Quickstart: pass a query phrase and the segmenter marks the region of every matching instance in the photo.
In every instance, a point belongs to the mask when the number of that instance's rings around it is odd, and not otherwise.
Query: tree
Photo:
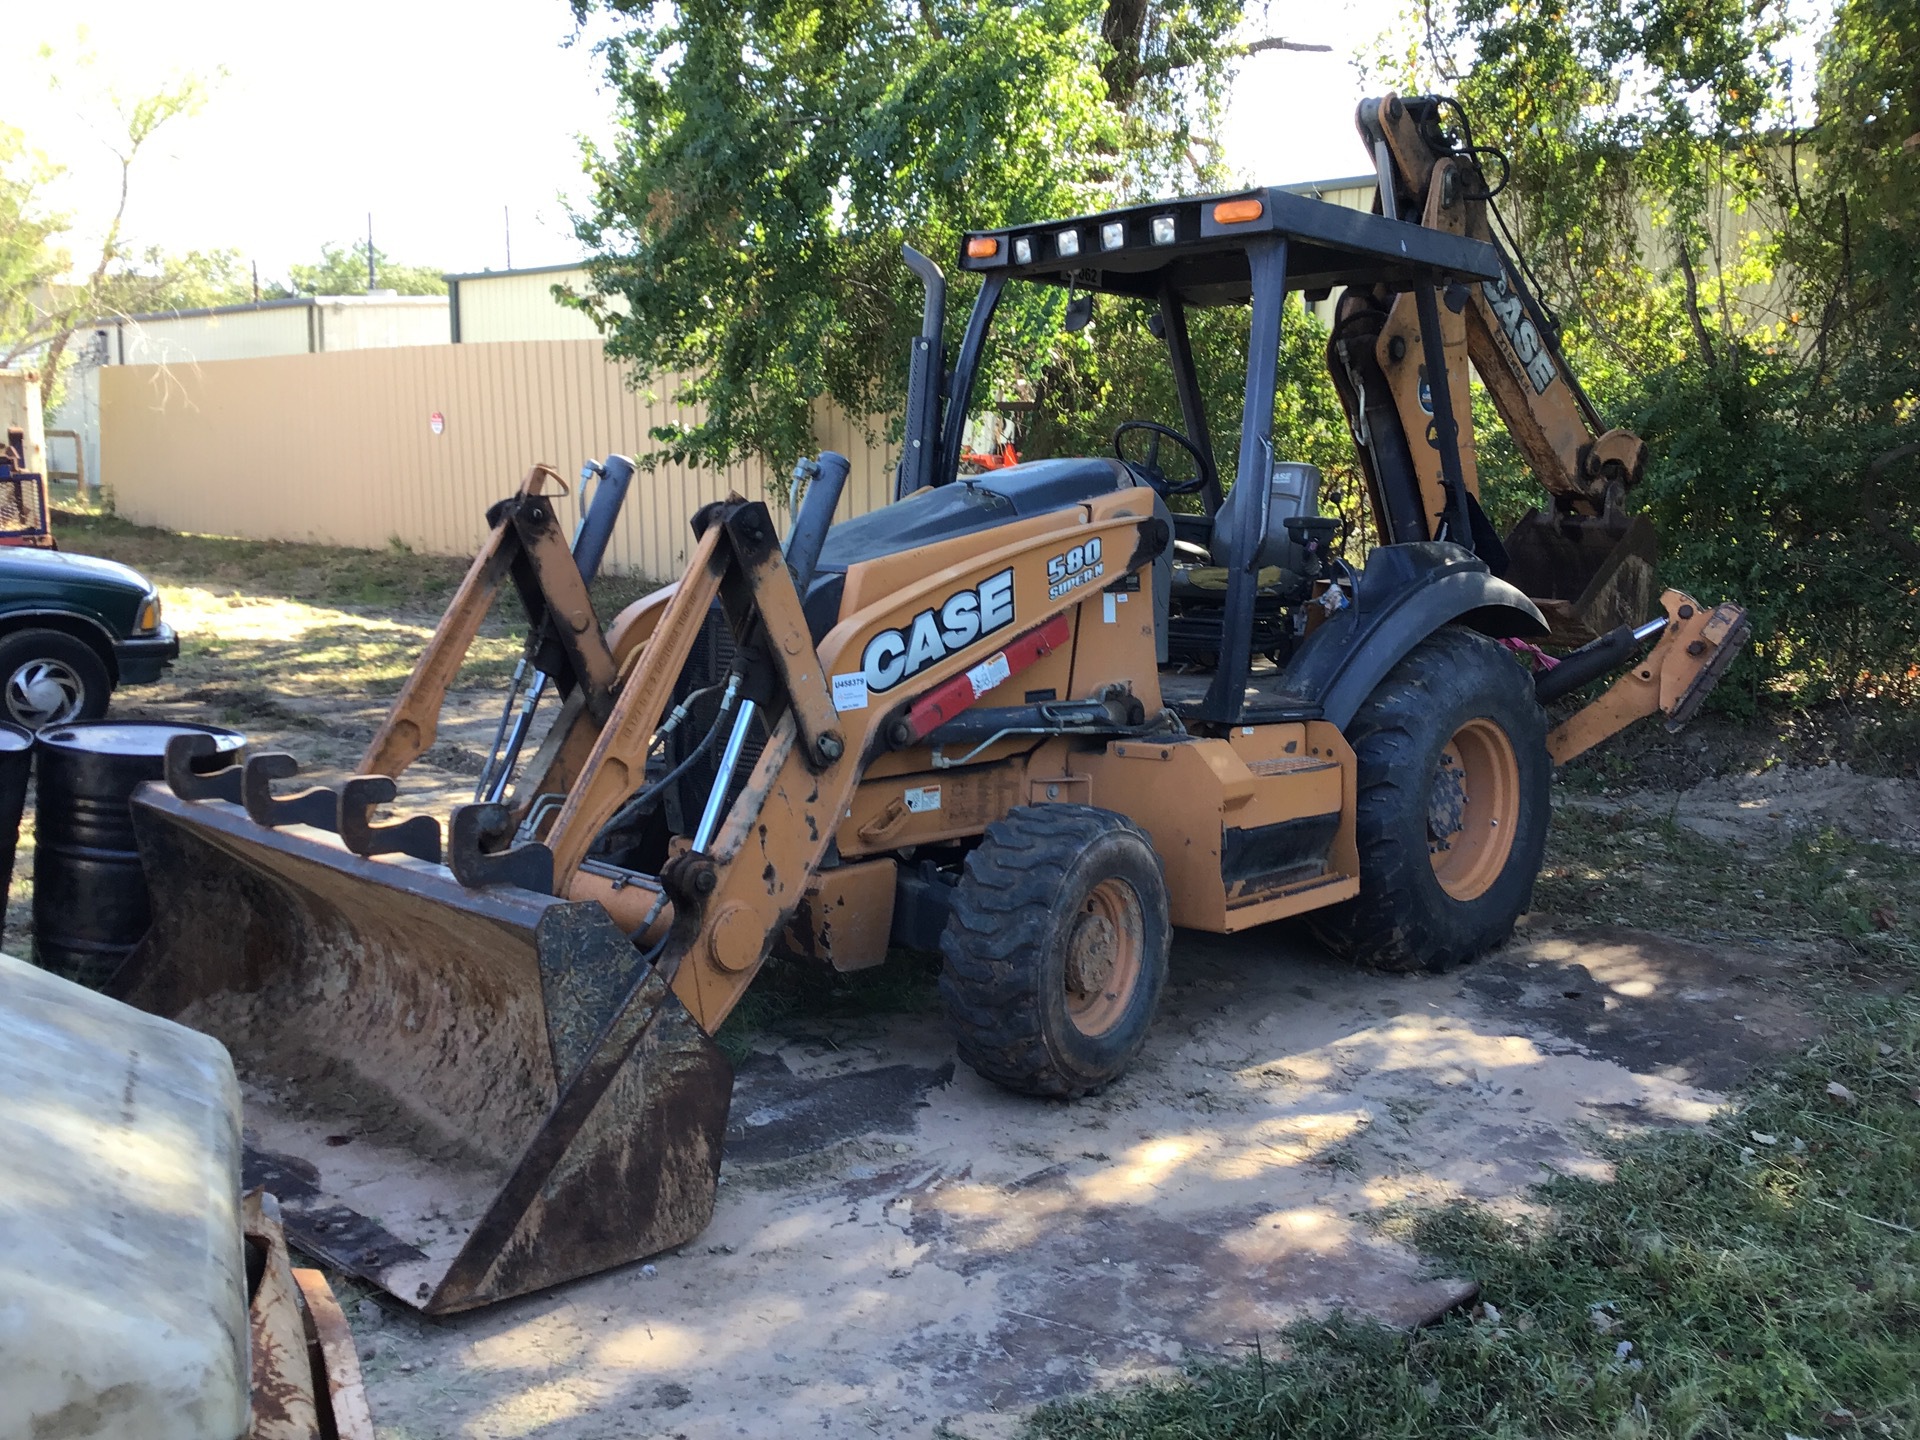
[[[113,297],[111,279],[127,260],[123,239],[136,159],[157,132],[175,119],[196,114],[204,106],[207,90],[204,80],[187,74],[151,93],[129,100],[114,93],[109,96],[119,122],[118,138],[109,143],[119,164],[118,196],[91,272],[76,286],[65,289],[60,301],[50,307],[45,324],[46,350],[42,368],[50,382],[49,394],[58,382],[65,348],[76,326],[109,311]]]
[[[129,315],[204,308],[245,303],[254,299],[252,273],[238,250],[226,249],[172,253],[150,246],[137,257],[131,257],[105,279],[100,290],[101,314]]]
[[[7,366],[47,342],[65,300],[54,289],[71,265],[70,256],[55,241],[68,227],[68,218],[43,208],[40,191],[59,171],[45,157],[29,149],[22,131],[0,124],[0,366]]]
[[[1550,305],[1566,312],[1596,349],[1597,368],[1640,376],[1691,353],[1711,362],[1717,334],[1748,330],[1730,303],[1742,280],[1736,235],[1725,220],[1769,198],[1776,133],[1788,121],[1788,73],[1777,52],[1794,29],[1786,0],[1568,0],[1514,6],[1509,0],[1457,0],[1426,7],[1425,48],[1386,72],[1394,84],[1457,95],[1478,139],[1501,154],[1507,211]]]
[[[290,288],[284,293],[312,295],[361,295],[369,292],[366,241],[355,244],[322,244],[320,262],[315,265],[296,264],[290,267]],[[375,288],[392,290],[403,295],[445,295],[448,288],[439,267],[394,264],[383,251],[373,247]]]
[[[701,407],[700,419],[655,431],[659,455],[718,465],[755,453],[783,465],[814,448],[813,404],[824,395],[853,416],[896,415],[901,408],[906,340],[918,327],[920,294],[899,258],[903,240],[937,257],[951,256],[962,228],[1084,212],[1150,193],[1224,182],[1210,136],[1237,56],[1293,42],[1235,39],[1243,14],[1239,0],[850,0],[830,7],[787,0],[574,0],[577,15],[606,10],[622,28],[601,47],[620,116],[614,143],[585,152],[594,195],[576,230],[590,252],[590,292],[569,298],[600,323],[611,355],[630,361],[637,385],[669,374],[686,377],[674,399]],[[1061,336],[1057,298],[1010,296],[999,323],[1029,364],[1050,362]],[[956,280],[954,311],[969,297]]]
[[[1549,301],[1562,311],[1568,352],[1615,421],[1637,428],[1650,444],[1648,476],[1635,498],[1662,531],[1664,573],[1698,594],[1739,598],[1755,616],[1756,644],[1742,667],[1754,687],[1811,699],[1837,694],[1911,694],[1920,671],[1920,619],[1912,573],[1920,552],[1920,347],[1916,345],[1916,242],[1920,240],[1920,110],[1920,16],[1904,0],[1838,0],[1822,42],[1814,124],[1796,125],[1780,51],[1794,24],[1780,0],[1565,0],[1519,7],[1502,0],[1435,0],[1421,52],[1402,58],[1392,77],[1406,87],[1451,89],[1473,117],[1476,141],[1507,158],[1505,205]],[[1788,300],[1778,315],[1741,314],[1740,286],[1765,278]],[[1737,228],[1751,231],[1744,254],[1731,241]]]

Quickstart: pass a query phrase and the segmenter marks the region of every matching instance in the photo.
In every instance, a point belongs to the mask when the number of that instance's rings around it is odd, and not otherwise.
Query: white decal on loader
[[[1553,358],[1518,295],[1508,289],[1504,276],[1498,281],[1483,281],[1483,291],[1519,361],[1537,393],[1544,394],[1556,377],[1557,371]]]
[[[1008,568],[972,587],[953,593],[937,607],[921,611],[908,626],[881,631],[869,641],[862,655],[863,677],[870,693],[882,693],[973,642],[1011,624],[1014,618],[1013,570]]]
[[[1103,542],[1098,536],[1051,559],[1048,564],[1049,598],[1054,599],[1104,576]]]

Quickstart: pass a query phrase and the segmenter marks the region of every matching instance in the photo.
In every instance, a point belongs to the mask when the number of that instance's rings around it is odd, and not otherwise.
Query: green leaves
[[[319,264],[290,266],[290,286],[293,294],[326,295],[354,295],[368,293],[368,262],[366,242],[322,245]],[[393,264],[377,246],[373,249],[375,288],[394,290],[401,295],[439,295],[448,291],[439,267]]]
[[[906,340],[917,330],[921,296],[898,256],[908,240],[949,267],[961,230],[1085,212],[1136,194],[1194,186],[1193,134],[1216,116],[1240,5],[1226,0],[1017,0],[851,0],[840,5],[702,0],[653,7],[630,0],[576,0],[577,13],[600,9],[621,18],[622,30],[601,48],[621,121],[613,143],[585,154],[595,193],[576,230],[590,251],[593,292],[576,301],[603,326],[610,353],[632,363],[636,383],[686,375],[675,398],[693,407],[683,424],[658,431],[655,456],[719,465],[756,454],[784,467],[813,448],[814,402],[822,396],[885,432],[903,404]],[[1049,362],[1059,341],[1057,317],[1032,309],[1018,317],[1030,361]],[[956,282],[949,302],[956,334],[971,294]]]

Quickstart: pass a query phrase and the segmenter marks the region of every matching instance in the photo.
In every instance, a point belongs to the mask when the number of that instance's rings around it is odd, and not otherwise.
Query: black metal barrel
[[[106,981],[144,934],[150,922],[150,902],[132,824],[130,796],[140,783],[163,778],[166,744],[173,735],[202,732],[214,736],[219,750],[204,763],[216,769],[246,742],[239,732],[207,726],[161,722],[103,721],[51,727],[38,735],[33,914],[36,964],[96,989]]]
[[[4,912],[9,899],[19,828],[30,776],[34,735],[22,726],[0,722],[0,944],[4,939]]]

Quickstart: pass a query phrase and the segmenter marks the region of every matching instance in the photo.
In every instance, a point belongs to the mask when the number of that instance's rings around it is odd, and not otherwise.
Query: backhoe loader
[[[339,790],[276,791],[297,767],[272,753],[214,772],[186,738],[134,808],[158,915],[115,983],[134,1002],[212,1032],[233,1049],[247,1083],[250,1181],[272,1186],[297,1244],[433,1313],[483,1304],[660,1251],[696,1235],[712,1212],[732,1075],[712,1037],[776,947],[846,970],[879,964],[893,945],[940,952],[942,994],[962,1058],[994,1082],[1037,1095],[1077,1098],[1118,1080],[1141,1047],[1167,974],[1172,928],[1236,933],[1297,914],[1338,952],[1385,969],[1442,969],[1501,942],[1527,905],[1547,832],[1551,767],[1641,716],[1688,720],[1746,635],[1743,611],[1668,591],[1651,617],[1651,537],[1619,509],[1645,453],[1635,438],[1593,424],[1514,262],[1488,235],[1478,154],[1440,128],[1437,102],[1385,99],[1361,112],[1381,173],[1379,213],[1359,213],[1270,188],[967,233],[957,262],[979,285],[955,355],[945,353],[945,277],[909,247],[925,291],[893,503],[833,524],[849,464],[831,451],[802,466],[784,539],[765,504],[733,498],[700,510],[684,575],[600,627],[585,590],[619,496],[606,479],[572,548],[558,518],[559,477],[542,465],[490,513],[491,535],[359,769]],[[1147,311],[1164,344],[1180,414],[1122,424],[1111,457],[1044,457],[963,478],[959,453],[997,307],[1013,285]],[[560,704],[535,755],[518,761],[529,726],[508,720],[478,796],[448,816],[383,817],[496,590],[511,578],[528,611],[533,689]],[[1290,294],[1344,291],[1329,351],[1367,474],[1378,544],[1348,557],[1316,505],[1318,473],[1273,451],[1279,339]],[[1476,366],[1553,500],[1503,544],[1479,511],[1467,367]],[[1208,306],[1241,306],[1248,326],[1240,415],[1217,432],[1202,402],[1187,319]],[[1608,691],[1550,734],[1543,703],[1625,667]],[[1536,676],[1505,641],[1577,646]]]

